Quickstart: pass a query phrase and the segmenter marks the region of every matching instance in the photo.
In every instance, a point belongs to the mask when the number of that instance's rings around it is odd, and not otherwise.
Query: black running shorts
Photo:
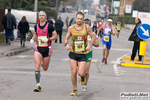
[[[52,51],[51,47],[37,47],[39,46],[35,47],[35,51],[39,52],[43,57],[47,57],[51,55]]]
[[[69,58],[80,62],[82,61],[86,61],[86,54],[79,54],[71,52],[69,54]]]

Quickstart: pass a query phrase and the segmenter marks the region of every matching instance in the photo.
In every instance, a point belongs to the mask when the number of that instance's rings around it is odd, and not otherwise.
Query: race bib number
[[[117,30],[120,30],[120,26],[117,26]]]
[[[84,51],[85,49],[84,41],[78,41],[80,42],[75,42],[75,51]]]
[[[48,46],[48,42],[44,42],[43,43],[42,38],[47,38],[47,36],[39,36],[38,39],[38,46],[43,47]]]
[[[104,41],[109,42],[109,36],[104,36]]]

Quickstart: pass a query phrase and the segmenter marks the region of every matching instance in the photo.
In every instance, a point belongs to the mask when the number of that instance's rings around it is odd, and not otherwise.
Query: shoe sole
[[[11,43],[9,38],[8,41],[9,46]]]
[[[42,91],[38,89],[34,89],[34,92],[40,92]]]
[[[70,95],[72,96],[76,96],[77,94],[77,93],[74,95]]]
[[[25,43],[23,43],[23,47],[25,47]]]
[[[87,92],[87,90],[83,90],[83,92]]]

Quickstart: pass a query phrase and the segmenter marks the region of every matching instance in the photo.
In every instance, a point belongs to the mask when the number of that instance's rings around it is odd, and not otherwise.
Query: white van
[[[21,10],[11,9],[11,12],[20,22],[23,16],[26,16],[26,20],[28,21],[30,28],[29,27],[29,32],[27,32],[26,37],[27,40],[30,40],[32,37],[34,33],[34,27],[35,25],[38,21],[38,12],[33,11]],[[8,11],[7,8],[6,10],[5,8],[5,15]]]

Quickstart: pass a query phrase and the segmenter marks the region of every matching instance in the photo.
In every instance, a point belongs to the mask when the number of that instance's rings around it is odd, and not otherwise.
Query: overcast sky
[[[98,3],[100,1],[98,0],[94,0],[94,3]]]

